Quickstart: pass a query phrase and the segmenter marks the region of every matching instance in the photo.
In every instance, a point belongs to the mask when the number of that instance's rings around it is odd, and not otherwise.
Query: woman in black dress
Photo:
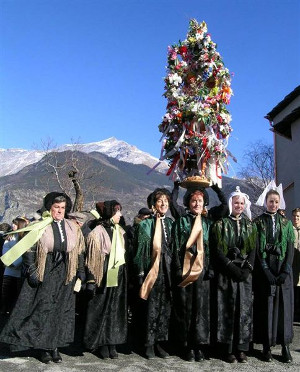
[[[8,321],[1,333],[0,338],[1,342],[10,344],[13,351],[25,350],[31,348],[40,350],[40,358],[43,363],[48,363],[52,361],[58,363],[62,361],[58,348],[67,346],[74,341],[75,317],[75,297],[74,286],[77,275],[84,280],[84,266],[83,261],[84,241],[81,231],[76,224],[65,218],[65,214],[71,210],[71,200],[66,194],[53,192],[45,196],[44,205],[47,212],[43,214],[45,221],[37,222],[35,226],[45,223],[48,218],[48,222],[40,231],[42,235],[34,245],[28,247],[28,251],[23,256],[24,274],[26,278],[23,284],[19,297]],[[31,231],[23,238],[27,239]],[[32,224],[24,229],[30,229]]]
[[[120,220],[122,221],[121,207],[120,203],[115,200],[96,203],[96,208],[101,217],[95,223],[96,227],[91,226],[92,230],[87,237],[86,241],[87,251],[87,257],[86,261],[88,273],[87,276],[87,290],[89,293],[90,300],[88,304],[84,336],[84,345],[93,352],[97,352],[102,359],[112,358],[113,359],[119,357],[115,345],[124,344],[127,340],[127,272],[125,262],[125,242],[126,237],[124,229],[120,225]]]
[[[210,243],[212,256],[212,260],[215,270],[215,282],[212,311],[216,315],[213,319],[215,331],[214,340],[218,342],[224,348],[225,360],[230,363],[239,362],[244,363],[248,360],[246,354],[249,349],[249,345],[252,340],[252,273],[255,259],[257,234],[255,225],[251,222],[250,202],[248,196],[240,191],[238,186],[235,191],[230,195],[228,203],[229,209],[229,216],[221,219],[212,226],[210,236]]]
[[[172,233],[173,237],[173,261],[172,270],[174,279],[173,282],[173,304],[171,322],[171,328],[172,340],[176,345],[184,359],[188,361],[195,361],[199,362],[204,360],[204,349],[210,342],[210,280],[213,275],[210,265],[209,240],[209,230],[212,222],[202,214],[205,206],[208,202],[208,196],[205,190],[199,187],[199,188],[188,189],[184,196],[185,213],[175,220]]]
[[[171,262],[172,254],[170,245],[171,241],[171,228],[173,223],[172,219],[166,216],[169,207],[170,199],[170,195],[169,191],[163,188],[158,188],[147,197],[148,207],[154,211],[154,215],[140,222],[136,231],[135,252],[133,264],[137,282],[137,292],[139,292],[139,299],[135,313],[140,344],[143,345],[145,356],[148,359],[158,356],[164,358],[168,357],[168,353],[164,349],[163,343],[168,340],[170,312],[171,312]]]
[[[284,209],[283,198],[279,188],[274,184],[265,195],[263,203],[267,210],[253,221],[257,227],[258,236],[257,263],[255,270],[254,303],[254,342],[263,344],[263,359],[268,362],[272,361],[271,347],[281,343],[282,349],[282,361],[286,363],[292,362],[292,357],[290,353],[289,346],[293,338],[293,287],[292,268],[294,245],[294,233],[292,223],[284,217],[278,212],[279,208]]]

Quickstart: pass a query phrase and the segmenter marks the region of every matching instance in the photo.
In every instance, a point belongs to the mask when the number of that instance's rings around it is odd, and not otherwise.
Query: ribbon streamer
[[[157,214],[156,220],[155,231],[153,240],[152,259],[152,266],[142,285],[140,289],[140,298],[147,300],[153,286],[157,278],[159,270],[159,265],[161,253],[161,242],[162,234],[161,223],[161,219]]]
[[[186,129],[184,129],[180,137],[175,145],[172,150],[171,150],[160,159],[160,160],[164,160],[175,153],[177,150],[178,152],[178,150],[182,143],[183,142]]]
[[[42,216],[42,221],[35,222],[21,229],[17,230],[11,233],[25,232],[29,232],[0,258],[4,264],[4,265],[9,266],[16,260],[20,257],[29,249],[40,239],[44,232],[47,226],[53,222],[53,218],[47,210]]]
[[[118,286],[118,277],[119,267],[125,263],[125,255],[123,239],[121,233],[119,224],[115,224],[113,231],[112,244],[109,258],[107,276],[107,287],[114,287]]]
[[[198,279],[200,275],[203,270],[204,250],[203,243],[203,232],[201,218],[200,213],[196,218],[189,238],[186,245],[186,250],[184,259],[183,272],[183,281],[178,285],[181,287],[185,287],[190,284],[191,284]],[[197,251],[195,255],[189,250],[195,243],[196,242],[197,247]]]

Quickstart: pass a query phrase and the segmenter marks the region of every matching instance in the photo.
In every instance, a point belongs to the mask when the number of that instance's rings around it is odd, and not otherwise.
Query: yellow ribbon
[[[90,209],[90,212],[96,219],[100,219],[101,216],[100,215],[96,210],[92,209],[91,211]]]
[[[151,290],[153,287],[158,275],[161,252],[161,240],[162,234],[161,223],[161,219],[158,215],[156,218],[156,222],[155,231],[153,239],[152,260],[152,266],[141,287],[140,290],[139,294],[141,299],[147,300]]]
[[[197,280],[201,273],[203,269],[204,250],[203,245],[203,232],[201,220],[201,215],[199,214],[196,218],[189,238],[186,245],[186,250],[184,259],[183,272],[183,281],[178,285],[181,287],[185,287],[190,284]],[[197,248],[197,254],[195,255],[190,251],[190,247],[196,242]]]
[[[125,263],[124,246],[119,224],[114,225],[113,233],[111,250],[109,258],[107,276],[107,282],[106,287],[114,287],[118,286],[118,277],[119,267]]]
[[[14,231],[8,234],[14,234],[20,232],[29,232],[8,251],[2,256],[0,258],[4,264],[4,265],[9,266],[17,259],[20,257],[39,240],[47,226],[52,223],[53,219],[49,212],[47,211],[42,214],[42,220],[32,223],[25,227]]]

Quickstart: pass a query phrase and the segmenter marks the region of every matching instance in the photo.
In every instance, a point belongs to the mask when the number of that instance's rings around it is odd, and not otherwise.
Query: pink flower
[[[175,49],[169,46],[168,45],[168,50],[169,58],[172,60],[176,60],[177,56],[177,53]]]

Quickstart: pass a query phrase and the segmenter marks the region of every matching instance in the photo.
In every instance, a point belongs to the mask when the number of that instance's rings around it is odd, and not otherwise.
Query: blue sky
[[[58,145],[73,142],[85,143],[99,141],[113,136],[159,157],[161,145],[158,127],[166,110],[166,100],[163,96],[167,59],[167,46],[185,39],[190,18],[206,22],[213,41],[217,43],[217,49],[222,56],[225,66],[234,74],[232,85],[234,94],[228,107],[233,119],[231,124],[233,128],[228,147],[242,165],[243,155],[252,142],[262,139],[271,144],[272,136],[268,122],[264,117],[270,110],[299,84],[300,66],[300,28],[299,24],[300,0],[180,0],[0,0],[0,148],[20,148],[31,149],[49,137]],[[232,164],[237,172],[239,166]]]

